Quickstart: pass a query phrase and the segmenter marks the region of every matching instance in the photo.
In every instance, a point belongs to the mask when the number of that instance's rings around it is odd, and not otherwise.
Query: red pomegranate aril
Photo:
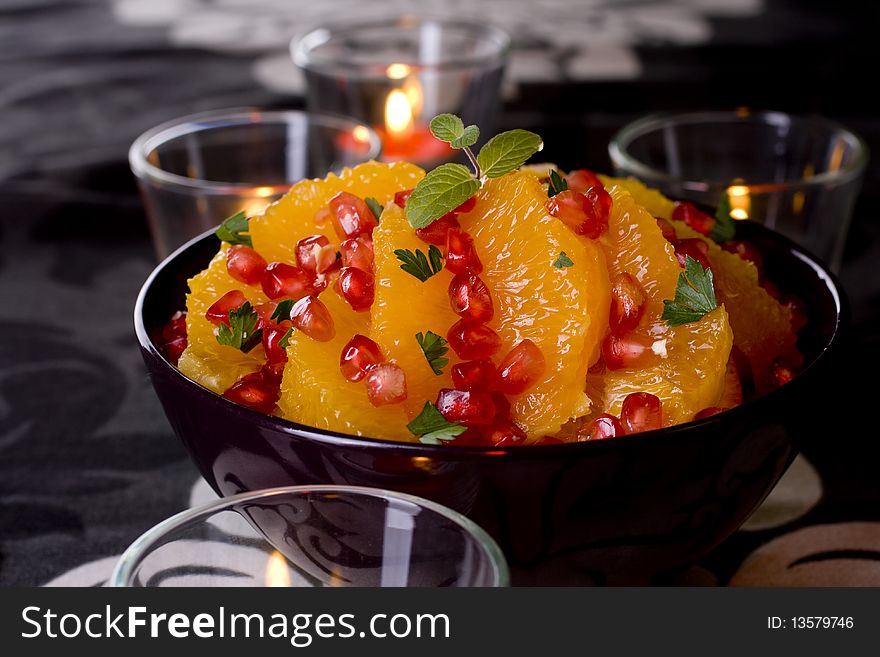
[[[183,336],[172,339],[161,346],[161,351],[169,362],[176,366],[178,363],[180,357],[188,345],[188,341],[186,336]]]
[[[408,189],[395,193],[394,198],[394,203],[403,209],[406,205],[406,202],[413,191],[413,189]]]
[[[283,297],[297,300],[314,293],[313,277],[303,269],[283,263],[273,262],[267,267],[261,282],[262,291],[271,299],[278,299]]]
[[[343,241],[340,247],[343,267],[354,267],[369,272],[373,272],[374,256],[374,252],[372,239],[368,236],[360,236],[355,238]]]
[[[455,276],[450,283],[448,289],[451,308],[457,315],[469,321],[480,323],[488,323],[494,315],[494,307],[488,286],[477,276],[473,274],[462,273]]]
[[[327,342],[335,338],[335,329],[333,319],[325,304],[316,297],[309,296],[301,299],[295,303],[291,311],[291,320],[294,326],[309,337],[320,342]]]
[[[501,339],[493,330],[484,324],[472,322],[465,320],[459,320],[447,331],[447,338],[449,345],[459,358],[466,360],[473,360],[492,357],[501,349]]]
[[[584,195],[591,207],[593,216],[590,230],[584,234],[591,238],[596,238],[607,229],[610,214],[613,202],[612,198],[601,184],[589,187],[584,194]]]
[[[619,419],[613,415],[607,414],[602,414],[594,419],[586,426],[578,430],[577,435],[577,441],[581,442],[606,439],[624,435],[624,429]]]
[[[267,327],[263,329],[262,338],[262,344],[268,363],[287,363],[287,354],[285,349],[278,344],[292,325],[290,321],[285,320],[276,325]]]
[[[239,308],[247,300],[243,292],[236,290],[231,290],[223,295],[209,307],[205,315],[206,319],[216,325],[223,323],[228,324],[228,317],[229,311]]]
[[[696,238],[687,238],[673,242],[675,253],[681,267],[686,267],[686,259],[688,256],[700,263],[704,269],[709,269],[711,266],[707,256],[708,252],[708,245],[702,239]]]
[[[447,242],[447,236],[451,229],[458,229],[460,226],[455,213],[447,213],[424,228],[420,228],[415,230],[416,235],[424,242],[438,246],[446,246]]]
[[[566,177],[569,189],[577,192],[584,193],[589,189],[594,186],[604,187],[596,174],[589,170],[585,169],[580,169],[570,172]]]
[[[788,383],[793,380],[796,374],[795,368],[784,359],[780,357],[774,360],[770,367],[770,372],[771,382],[774,387],[780,387]]]
[[[380,364],[385,360],[378,343],[363,335],[357,334],[343,347],[340,358],[340,369],[343,376],[347,381],[358,382],[365,378],[369,367]]]
[[[478,275],[483,271],[483,266],[478,256],[471,236],[466,232],[458,229],[456,221],[456,227],[448,230],[445,239],[446,253],[445,268],[453,274],[459,274],[470,273]]]
[[[677,235],[673,226],[670,222],[663,218],[659,217],[655,217],[656,222],[664,238],[665,239],[670,242],[675,242],[677,239]]]
[[[546,368],[546,363],[543,353],[531,340],[524,339],[513,348],[504,358],[499,365],[496,386],[502,392],[509,395],[519,395],[533,386],[540,380]]]
[[[265,363],[260,370],[259,373],[267,384],[272,387],[277,389],[282,382],[284,370],[286,365],[286,360],[282,362]]]
[[[162,330],[161,335],[163,342],[170,342],[181,337],[186,337],[187,333],[186,324],[186,312],[177,311],[166,324]]]
[[[661,428],[663,424],[662,407],[661,400],[653,394],[642,392],[628,394],[623,402],[620,420],[626,434],[632,434]]]
[[[752,243],[742,240],[731,240],[720,245],[724,250],[737,255],[743,259],[752,262],[756,267],[760,273],[763,266],[763,259],[759,250]]]
[[[226,264],[228,274],[234,279],[249,285],[258,285],[267,267],[267,261],[250,247],[241,244],[230,246],[226,253]]]
[[[316,277],[316,285],[321,276],[325,276],[341,268],[342,264],[341,255],[336,246],[331,243],[320,248],[315,257]],[[326,287],[326,280],[324,284]]]
[[[475,360],[462,362],[455,365],[450,370],[453,383],[456,389],[462,390],[485,389],[489,389],[494,383],[497,373],[497,369],[492,361],[488,359]]]
[[[503,393],[495,391],[491,393],[493,401],[495,404],[496,410],[495,419],[498,420],[510,419],[511,415],[511,409],[512,407],[509,399]]]
[[[374,278],[373,274],[354,267],[343,267],[336,282],[337,290],[354,311],[366,311],[372,306],[374,299]]]
[[[257,372],[245,376],[234,384],[223,393],[223,397],[253,410],[267,414],[272,412],[279,398],[278,390],[264,379],[261,373]]]
[[[363,200],[348,192],[342,191],[332,198],[329,203],[334,228],[341,239],[351,238],[364,234],[371,234],[378,223],[372,212]]]
[[[518,445],[523,443],[527,437],[525,432],[511,420],[501,420],[494,425],[488,435],[488,441],[495,446],[500,447],[506,447]]]
[[[587,191],[592,194],[591,199],[581,193],[570,190],[563,191],[547,200],[545,207],[550,215],[559,219],[577,233],[595,239],[607,228],[608,216],[610,209],[610,197],[605,190],[594,187]],[[603,211],[606,196],[608,200],[607,209]]]
[[[544,436],[534,443],[534,445],[554,445],[563,444],[567,441],[562,440],[557,437],[553,436]]]
[[[471,212],[475,208],[476,204],[476,196],[472,196],[457,207],[451,212],[458,214],[463,214]]]
[[[407,390],[405,373],[399,366],[393,363],[381,363],[367,368],[366,385],[369,399],[372,405],[376,407],[405,401],[407,397]]]
[[[807,324],[808,320],[805,303],[801,298],[794,295],[785,295],[780,300],[781,305],[789,311],[791,319],[792,331],[797,332]]]
[[[258,328],[264,329],[267,327],[273,326],[277,323],[272,318],[277,308],[277,303],[273,301],[267,301],[267,302],[256,305],[254,308],[258,315]]]
[[[601,349],[605,365],[610,370],[641,368],[651,364],[655,360],[656,356],[652,350],[653,338],[634,332],[630,332],[622,335],[609,334],[602,343]]]
[[[782,297],[782,293],[779,287],[771,280],[765,277],[759,278],[759,284],[765,291],[768,295],[777,300],[780,300]]]
[[[611,293],[611,305],[609,321],[612,332],[620,334],[633,329],[638,325],[644,312],[646,297],[643,289],[637,280],[631,275],[624,272],[617,276],[612,286]]]
[[[693,419],[695,420],[699,420],[714,416],[724,411],[725,409],[721,407],[708,407],[696,413]]]
[[[672,220],[682,221],[694,230],[704,235],[709,236],[716,222],[715,218],[701,211],[690,202],[678,202],[674,206],[671,216]]]
[[[470,391],[447,389],[440,389],[435,406],[447,421],[469,425],[488,425],[493,422],[496,410],[495,405],[490,394],[484,391]]]
[[[316,234],[302,239],[297,242],[295,249],[295,255],[298,266],[303,270],[313,275],[318,273],[317,266],[317,255],[323,247],[327,246],[331,243],[325,235]]]

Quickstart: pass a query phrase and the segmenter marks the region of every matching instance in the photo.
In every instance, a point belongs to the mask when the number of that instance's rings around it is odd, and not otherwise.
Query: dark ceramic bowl
[[[808,430],[809,415],[801,412],[817,402],[835,367],[848,312],[845,296],[834,276],[813,257],[781,236],[756,224],[742,224],[740,236],[755,243],[763,253],[767,274],[784,290],[804,298],[810,320],[799,338],[808,363],[797,379],[770,394],[706,420],[606,441],[502,449],[421,445],[354,437],[308,427],[239,407],[185,377],[163,357],[150,337],[185,303],[186,280],[207,266],[220,244],[208,233],[183,246],[157,267],[141,289],[135,311],[135,325],[143,357],[169,421],[209,484],[221,495],[280,486],[310,484],[351,484],[396,490],[432,499],[472,517],[498,541],[510,561],[515,584],[644,582],[650,576],[691,564],[737,530],[773,487],[797,453],[796,440]]]

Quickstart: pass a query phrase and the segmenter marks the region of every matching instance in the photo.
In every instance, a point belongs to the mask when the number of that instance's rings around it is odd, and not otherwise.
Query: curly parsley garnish
[[[253,246],[251,237],[248,233],[249,227],[249,221],[243,210],[225,219],[215,231],[215,235],[223,242],[233,245],[244,245],[249,247]]]
[[[698,321],[718,307],[713,284],[713,275],[711,269],[704,269],[699,262],[688,256],[686,260],[685,271],[681,272],[679,276],[674,300],[664,300],[664,309],[661,319],[665,320],[669,326],[673,327]]]
[[[455,423],[448,422],[431,402],[427,401],[419,415],[407,425],[407,429],[414,435],[418,437],[420,442],[424,444],[438,445],[452,440],[466,431],[466,427]]]
[[[554,267],[559,269],[566,268],[573,266],[574,262],[570,258],[564,251],[561,251],[559,255],[553,263]]]
[[[219,325],[216,335],[216,340],[220,345],[229,346],[248,354],[262,339],[262,330],[256,328],[258,320],[258,314],[246,300],[238,309],[229,309],[228,316],[229,324],[223,323]]]
[[[443,269],[443,262],[442,253],[434,244],[429,247],[427,258],[422,251],[417,248],[415,252],[404,249],[398,249],[394,251],[395,257],[403,263],[399,268],[424,282]]]
[[[549,175],[547,196],[551,198],[561,192],[569,189],[567,181],[562,177],[559,174],[555,169],[552,169]]]
[[[444,357],[449,350],[447,341],[438,334],[429,331],[425,334],[420,332],[415,335],[416,339],[420,346],[427,361],[435,375],[443,375],[443,367],[449,363],[449,359]]]

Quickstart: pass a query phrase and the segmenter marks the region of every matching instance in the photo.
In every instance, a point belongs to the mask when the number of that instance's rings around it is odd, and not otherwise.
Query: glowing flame
[[[405,92],[399,89],[394,89],[389,94],[385,106],[385,122],[386,128],[389,134],[397,136],[403,136],[411,133],[413,126],[413,113],[412,108]]]
[[[741,185],[732,185],[727,189],[727,193],[730,203],[730,216],[737,220],[747,220],[749,217],[750,204],[751,205],[748,187]]]
[[[279,551],[274,551],[268,558],[265,571],[265,581],[266,587],[288,587],[292,584],[288,570],[287,560]]]
[[[396,80],[405,78],[411,73],[411,69],[408,65],[400,63],[392,63],[386,68],[386,73],[389,78]]]
[[[352,137],[356,142],[365,143],[369,142],[369,130],[364,126],[360,125],[353,128],[352,133]]]

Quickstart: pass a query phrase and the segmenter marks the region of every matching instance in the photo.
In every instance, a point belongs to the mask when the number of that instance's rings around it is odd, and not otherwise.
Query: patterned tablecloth
[[[147,528],[184,507],[211,496],[171,432],[146,377],[133,337],[131,314],[135,294],[155,262],[140,202],[125,162],[128,145],[142,130],[176,115],[229,105],[300,105],[301,80],[285,52],[290,34],[327,16],[362,12],[366,4],[350,0],[70,0],[6,0],[0,7],[0,285],[0,585],[97,584],[105,580],[120,550]],[[549,145],[547,156],[565,166],[608,167],[604,147],[615,128],[649,110],[745,105],[830,115],[857,130],[880,152],[879,101],[861,92],[863,63],[871,56],[863,7],[856,2],[798,3],[775,0],[680,0],[617,2],[610,0],[485,0],[479,3],[388,0],[381,5],[388,14],[423,8],[484,16],[512,32],[516,44],[505,89],[505,125],[538,129]],[[878,168],[870,169],[856,214],[842,276],[854,305],[853,370],[844,381],[828,381],[828,405],[816,410],[815,435],[805,440],[802,455],[745,527],[696,567],[660,583],[765,585],[770,584],[880,584],[880,449],[873,423],[871,373],[880,371],[880,279],[875,268],[880,249]]]

